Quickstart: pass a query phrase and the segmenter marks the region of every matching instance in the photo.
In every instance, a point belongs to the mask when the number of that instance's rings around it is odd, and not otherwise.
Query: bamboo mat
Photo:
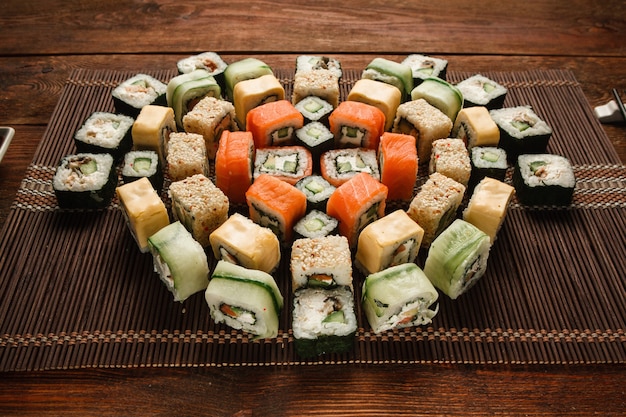
[[[105,211],[59,211],[50,181],[60,156],[75,152],[72,137],[85,118],[93,111],[112,111],[111,89],[134,73],[99,70],[76,70],[71,74],[40,145],[22,183],[0,237],[0,371],[109,367],[286,366],[318,364],[438,363],[577,364],[626,362],[626,246],[625,242],[626,170],[593,113],[577,81],[569,71],[555,70],[484,74],[509,88],[505,106],[528,104],[554,128],[548,151],[568,157],[574,165],[577,183],[573,204],[568,208],[524,207],[513,200],[500,233],[491,251],[487,273],[470,291],[454,301],[441,295],[439,312],[431,325],[372,334],[357,302],[359,326],[351,352],[302,360],[295,355],[291,327],[288,252],[275,276],[286,301],[277,338],[252,342],[246,334],[212,322],[202,292],[176,304],[153,271],[151,255],[138,253],[115,199]],[[344,98],[360,72],[347,69],[341,82],[341,93]],[[279,69],[276,73],[290,95],[294,73]],[[166,82],[174,75],[173,71],[147,72]],[[448,80],[455,83],[472,74],[449,72]],[[355,297],[359,301],[362,276],[355,271]]]

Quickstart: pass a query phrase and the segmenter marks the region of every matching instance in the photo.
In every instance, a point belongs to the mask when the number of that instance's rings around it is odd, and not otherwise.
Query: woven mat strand
[[[201,292],[182,303],[176,303],[153,272],[151,255],[139,253],[127,230],[116,200],[107,209],[96,212],[58,210],[50,183],[58,158],[73,151],[72,134],[92,111],[112,111],[111,89],[132,74],[112,71],[75,70],[68,81],[39,148],[19,190],[3,231],[0,246],[0,294],[0,371],[98,367],[181,366],[258,366],[354,363],[553,363],[557,364],[624,363],[626,359],[626,283],[626,244],[623,231],[626,218],[626,170],[593,114],[573,74],[559,70],[485,74],[510,88],[505,105],[530,104],[555,130],[549,150],[569,157],[574,165],[578,182],[573,206],[564,209],[523,207],[513,201],[502,229],[492,249],[487,273],[472,290],[455,301],[440,297],[440,311],[430,326],[372,334],[357,302],[359,326],[351,353],[302,360],[295,355],[288,307],[281,313],[279,336],[273,340],[251,341],[247,335],[212,322]],[[291,303],[287,253],[276,275],[287,306]],[[341,83],[342,98],[361,73],[347,70]],[[278,70],[277,74],[290,95],[293,72]],[[359,300],[362,275],[355,273],[355,298]],[[450,72],[449,80],[456,83],[471,74]],[[166,71],[151,74],[165,81],[175,73]]]

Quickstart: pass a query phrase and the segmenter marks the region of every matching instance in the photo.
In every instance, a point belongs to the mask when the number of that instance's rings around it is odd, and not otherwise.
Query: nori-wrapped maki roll
[[[334,107],[329,102],[318,96],[307,96],[295,104],[296,109],[303,115],[305,124],[312,122],[317,122],[321,123],[328,128],[328,118]]]
[[[74,136],[74,142],[78,153],[110,153],[116,161],[120,160],[123,155],[130,150],[133,144],[132,139],[132,128],[134,121],[133,117],[105,112],[94,112],[87,118],[83,124],[77,131]]]
[[[294,227],[295,239],[322,237],[338,233],[338,220],[318,210],[312,210],[296,223]]]
[[[562,156],[549,154],[526,154],[518,157],[512,179],[519,201],[526,205],[551,205],[562,206],[569,205],[573,198],[576,181],[573,169],[569,160]]]
[[[490,110],[502,107],[508,91],[505,87],[493,80],[480,74],[477,74],[462,81],[455,86],[463,93],[464,103],[464,107],[483,106]]]
[[[189,73],[198,69],[203,69],[209,72],[216,80],[222,89],[225,89],[224,78],[224,72],[228,64],[222,59],[220,55],[214,52],[204,52],[199,54],[182,59],[177,62],[177,68],[179,73],[182,74]]]
[[[136,74],[136,75],[124,81],[112,91],[112,96],[116,112],[121,113],[136,118],[144,106],[149,105],[167,106],[166,95],[167,85],[147,74]]]
[[[505,149],[509,162],[514,163],[518,156],[522,154],[541,153],[545,152],[553,131],[550,126],[544,121],[532,110],[530,106],[518,106],[492,110],[489,113],[500,129],[500,136],[499,147]]]
[[[508,168],[507,155],[505,150],[501,148],[489,146],[478,146],[470,149],[471,173],[468,189],[473,189],[484,177],[490,177],[502,181],[504,180]]]
[[[336,188],[320,175],[311,175],[305,177],[298,181],[294,186],[304,193],[307,199],[307,211],[318,210],[324,212],[326,211],[326,205],[329,198]]]
[[[432,77],[437,77],[446,81],[448,61],[443,59],[433,57],[419,54],[410,54],[401,62],[406,65],[407,65],[411,68],[412,72],[414,86],[417,86],[427,78]]]
[[[138,151],[130,151],[125,155],[122,170],[122,178],[124,183],[129,183],[134,181],[146,176],[156,191],[160,191],[163,186],[164,178],[157,152],[149,150],[143,151],[136,150]]]
[[[306,124],[302,127],[296,130],[295,134],[296,140],[296,144],[304,147],[310,151],[313,163],[313,172],[320,172],[320,158],[324,152],[334,149],[334,135],[325,125],[319,122],[311,122]]]

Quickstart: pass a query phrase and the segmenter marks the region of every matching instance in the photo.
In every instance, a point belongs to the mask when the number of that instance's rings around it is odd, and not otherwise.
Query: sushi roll
[[[250,185],[252,184],[255,155],[255,150],[253,138],[251,132],[240,131],[234,132],[228,131],[224,131],[220,138],[214,166],[215,166],[215,185],[222,190],[229,199],[230,202],[236,204],[246,204],[246,199],[245,194]]]
[[[224,77],[226,89],[226,97],[232,100],[235,100],[235,87],[239,82],[259,78],[268,75],[274,75],[271,67],[259,59],[250,57],[229,64],[224,71]]]
[[[502,225],[510,202],[515,192],[514,187],[496,179],[488,177],[484,177],[475,188],[469,201],[467,206],[463,212],[463,220],[471,223],[489,236],[491,244],[493,244]]]
[[[470,180],[468,188],[473,189],[484,177],[490,177],[504,182],[508,166],[506,151],[501,148],[485,146],[478,146],[470,149],[471,171]]]
[[[126,184],[144,177],[148,178],[154,189],[158,192],[163,188],[164,178],[158,155],[155,151],[129,151],[124,157],[122,172],[121,171],[123,182]]]
[[[386,186],[367,173],[361,172],[337,188],[330,197],[327,204],[327,214],[339,220],[339,233],[347,238],[351,249],[356,247],[359,235],[366,226],[384,216],[388,190]]]
[[[307,176],[299,180],[294,186],[305,194],[307,201],[307,211],[316,210],[326,212],[327,201],[336,188],[321,176],[316,174]]]
[[[295,107],[303,116],[305,124],[316,122],[322,123],[326,128],[329,126],[328,119],[334,108],[329,102],[320,97],[311,95],[303,98],[296,103]]]
[[[471,165],[469,153],[465,145],[461,139],[447,138],[449,139],[439,139],[433,142],[432,154],[429,163],[429,174],[436,172],[440,173],[462,184],[467,188],[471,174]]]
[[[457,219],[431,243],[424,266],[424,272],[432,284],[452,299],[456,299],[471,288],[485,273],[490,249],[490,241],[489,236],[473,225],[461,219]]]
[[[354,101],[344,101],[329,115],[329,126],[331,131],[335,137],[335,148],[359,147],[377,150],[380,136],[384,132],[385,124],[385,115],[379,108],[365,103]]]
[[[428,77],[411,91],[411,100],[423,99],[440,110],[454,123],[458,113],[463,107],[464,98],[461,92],[453,85],[441,79],[434,77]]]
[[[508,91],[504,86],[493,80],[480,74],[476,74],[456,84],[456,88],[460,90],[464,99],[464,107],[483,106],[490,110],[502,107]]]
[[[117,184],[117,174],[111,154],[101,154],[79,153],[63,157],[56,169],[52,183],[58,206],[63,209],[101,209],[107,207],[114,195]]]
[[[218,98],[207,96],[198,102],[182,119],[185,132],[200,134],[204,137],[208,158],[214,160],[217,151],[220,137],[225,130],[233,131],[237,130],[237,126],[234,107],[230,102]]]
[[[74,142],[78,153],[110,153],[116,161],[120,160],[124,154],[132,148],[132,128],[134,121],[133,117],[105,112],[94,112],[87,118],[83,124],[77,131],[74,136]]]
[[[483,106],[476,106],[464,108],[458,114],[452,130],[451,137],[462,139],[468,148],[470,149],[476,146],[498,146],[500,138],[500,132],[498,127],[491,117],[487,108]]]
[[[294,106],[307,97],[312,96],[318,97],[328,102],[335,109],[339,103],[339,78],[332,71],[325,69],[317,69],[319,70],[300,71],[295,74],[291,101]]]
[[[366,78],[362,79],[356,81],[348,94],[347,100],[360,102],[375,106],[383,112],[385,116],[385,122],[384,131],[388,131],[392,128],[398,106],[403,102],[401,91],[395,87],[385,82]]]
[[[310,210],[303,218],[298,221],[294,227],[294,239],[324,237],[330,235],[338,234],[338,220],[328,215],[324,212],[317,210]]]
[[[448,61],[443,59],[433,57],[420,54],[410,54],[401,62],[410,67],[412,71],[413,82],[414,86],[419,85],[425,79],[431,77],[436,77],[446,81],[447,77],[447,71]]]
[[[177,69],[180,75],[192,72],[198,69],[202,69],[208,71],[210,75],[214,77],[223,90],[225,86],[224,72],[228,64],[222,59],[220,55],[214,52],[204,52],[199,54],[187,57],[182,59],[177,62]]]
[[[173,181],[179,181],[196,174],[200,174],[209,177],[209,162],[207,158],[205,143],[204,138],[200,134],[176,132],[178,133],[171,133],[167,148],[167,155],[166,157],[169,177]]]
[[[271,74],[238,82],[233,92],[233,96],[232,101],[235,107],[235,114],[238,125],[241,130],[246,130],[247,115],[250,110],[267,103],[283,100],[285,100],[285,92],[284,88],[276,77]]]
[[[359,237],[355,259],[355,265],[362,271],[365,276],[372,274],[396,265],[414,262],[418,254],[424,233],[423,229],[402,210],[397,210],[371,223],[363,229]]]
[[[409,201],[413,196],[414,189],[417,178],[419,161],[417,153],[416,140],[412,135],[386,132],[381,136],[378,154],[378,163],[380,172],[381,182],[389,188],[388,200],[393,201],[399,200],[404,201]]]
[[[211,233],[227,220],[229,211],[229,201],[222,191],[212,183],[210,179],[200,173],[170,184],[168,192],[171,202],[174,221],[180,221],[198,242],[204,247],[208,247],[210,243],[209,238]]]
[[[349,288],[339,287],[330,290],[315,288],[300,289],[295,295],[293,301],[292,323],[295,352],[300,358],[310,358],[325,354],[339,354],[348,352],[353,348],[357,326],[357,322],[354,304],[354,294]]]
[[[135,150],[151,150],[157,152],[161,163],[165,164],[166,147],[170,134],[177,131],[175,122],[173,109],[169,107],[152,105],[146,105],[141,111],[135,120],[132,129],[133,146]]]
[[[304,123],[304,119],[301,113],[287,100],[279,100],[263,104],[252,109],[246,114],[246,130],[252,132],[255,143],[255,147],[259,149],[267,147],[287,145],[293,145],[295,138],[295,131],[303,127]]]
[[[136,181],[122,185],[116,188],[116,193],[120,203],[120,208],[126,220],[127,225],[133,237],[141,252],[145,253],[149,251],[148,238],[164,227],[170,224],[168,213],[165,205],[148,179],[144,177]]]
[[[293,242],[290,260],[290,268],[292,279],[292,288],[294,292],[302,288],[322,288],[326,289],[338,287],[345,287],[352,288],[353,284],[351,254],[347,237],[336,235],[318,237],[297,239]]]
[[[418,155],[420,163],[427,163],[430,159],[432,148],[432,142],[435,140],[449,137],[453,125],[450,119],[441,111],[423,99],[418,99],[403,103],[398,107],[392,130],[393,133],[397,133],[408,134],[416,138],[417,144]]]
[[[266,174],[261,174],[246,191],[246,197],[250,219],[262,226],[270,228],[277,236],[282,245],[288,246],[293,241],[293,227],[306,213],[306,196],[294,186],[273,176]]]
[[[211,317],[217,323],[223,323],[232,328],[241,330],[252,335],[254,339],[272,338],[278,336],[279,317],[284,301],[283,297],[272,276],[265,272],[246,268],[221,260],[219,260],[215,268],[205,292],[205,299],[209,307]]]
[[[239,213],[235,212],[221,225],[209,235],[210,244],[215,259],[225,261],[251,269],[263,271],[270,274],[277,268],[281,258],[280,245],[277,237],[270,229],[261,226]]]
[[[221,98],[221,88],[213,76],[207,70],[199,69],[186,74],[179,75],[171,79],[167,85],[166,96],[168,106],[173,108],[177,127],[183,130],[183,118],[202,98],[207,97]]]
[[[340,61],[334,58],[326,56],[306,55],[301,55],[296,58],[296,73],[298,73],[313,70],[318,70],[322,69],[331,71],[338,79],[341,79],[343,75],[342,66]]]
[[[253,179],[257,179],[260,174],[266,174],[271,175],[288,183],[294,185],[301,179],[312,174],[312,159],[311,154],[306,148],[299,146],[279,146],[275,147],[268,147],[256,150]]]
[[[527,154],[518,156],[513,173],[512,181],[516,191],[516,195],[520,202],[525,205],[564,206],[571,204],[575,188],[576,181],[572,165],[568,159],[560,155],[544,154]]]
[[[372,331],[376,334],[395,329],[429,324],[438,312],[438,293],[424,273],[418,266],[412,263],[406,263],[385,269],[379,272],[367,276],[363,284],[361,303]]]
[[[509,162],[514,163],[519,155],[523,154],[540,153],[545,153],[550,139],[552,135],[552,128],[533,111],[530,106],[517,106],[491,110],[490,114],[500,131],[500,140],[498,146],[502,148],[506,151]]]
[[[429,247],[432,241],[456,218],[457,212],[463,200],[464,194],[466,189],[464,185],[442,174],[435,172],[429,176],[428,180],[424,183],[410,204],[407,213],[412,219],[424,229],[424,234],[421,246],[425,248]]]
[[[372,149],[360,148],[349,148],[347,149],[335,149],[325,152],[322,156],[320,162],[320,168],[322,177],[335,187],[342,185],[359,173],[366,173],[372,176],[375,180],[380,180],[380,173],[377,160],[376,151]]]
[[[361,79],[368,79],[380,81],[393,86],[399,90],[403,101],[407,99],[414,87],[411,67],[403,63],[395,62],[384,58],[376,57],[366,67],[362,73]]]
[[[125,80],[112,90],[112,98],[116,113],[120,113],[135,118],[137,117],[143,107],[147,105],[152,105],[167,106],[166,93],[167,85],[153,77],[146,74],[137,74]]]
[[[313,172],[320,172],[320,161],[322,154],[334,148],[334,136],[326,126],[319,122],[311,122],[306,124],[301,128],[296,130],[295,135],[295,141],[296,145],[305,147],[311,154],[313,162]]]
[[[153,257],[154,270],[158,273],[161,280],[173,295],[175,301],[183,302],[192,295],[206,289],[209,282],[209,270],[207,257],[205,251],[180,222],[176,221],[162,228],[148,238],[149,250]]]

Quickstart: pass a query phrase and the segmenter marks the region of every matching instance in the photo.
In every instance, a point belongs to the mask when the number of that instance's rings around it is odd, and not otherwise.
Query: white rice
[[[166,93],[167,85],[148,75],[144,74],[138,74],[126,80],[112,91],[112,95],[124,102],[138,108],[152,103],[160,96]],[[134,85],[134,83],[142,80],[146,82],[147,86],[138,85]]]
[[[502,96],[502,95],[507,93],[507,89],[503,86],[492,80],[480,74],[477,74],[462,81],[456,85],[463,95],[464,99],[474,104],[485,105],[489,103],[493,98]],[[484,88],[484,84],[490,84],[495,88],[490,93],[486,92]]]
[[[546,122],[540,119],[538,115],[532,110],[530,106],[519,106],[515,107],[511,107],[491,110],[490,114],[492,118],[500,128],[507,132],[510,136],[518,138],[530,136],[538,136],[552,133],[552,130]],[[527,129],[521,132],[510,123],[516,119],[522,119],[529,122],[531,126]]]
[[[531,187],[540,186],[558,186],[566,188],[574,188],[576,180],[569,160],[561,156],[549,154],[528,154],[518,156],[518,163],[522,177],[527,185]],[[542,169],[540,175],[531,171],[530,164],[536,161],[543,161],[547,163]]]
[[[354,312],[354,306],[353,293],[348,289],[341,287],[333,290],[311,289],[302,290],[298,292],[294,300],[293,321],[293,334],[295,339],[316,339],[321,336],[344,336],[354,332],[357,327],[356,316]],[[336,310],[336,303],[341,304],[341,309],[344,313],[345,322],[324,322],[324,319],[331,313]]]
[[[430,76],[438,76],[443,70],[447,68],[448,62],[447,60],[440,59],[419,54],[410,54],[401,63],[411,67],[413,78],[418,78],[423,79]],[[419,69],[430,67],[433,68],[432,74],[425,73]]]
[[[124,115],[105,112],[96,112],[91,114],[89,118],[84,123],[80,129],[76,132],[75,137],[78,140],[85,143],[96,145],[106,148],[113,148],[117,147],[128,131],[132,126],[134,122],[133,118]]]
[[[58,190],[80,192],[100,189],[108,182],[111,169],[113,168],[113,157],[109,154],[94,154],[84,153],[82,154],[71,155],[64,158],[59,166],[53,179],[53,189]],[[89,175],[85,175],[75,170],[68,167],[68,162],[73,159],[87,157],[94,159],[97,165],[97,170]]]

